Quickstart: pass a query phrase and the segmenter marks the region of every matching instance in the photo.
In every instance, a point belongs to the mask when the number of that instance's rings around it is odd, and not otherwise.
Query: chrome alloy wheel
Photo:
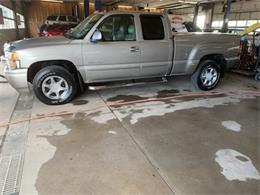
[[[205,68],[201,74],[201,78],[200,76],[202,82],[204,86],[210,87],[210,86],[214,85],[219,78],[219,74],[217,70],[213,67],[207,67],[206,70]]]
[[[63,100],[67,98],[70,95],[71,91],[67,82],[65,79],[59,76],[50,76],[46,78],[45,78],[43,82],[42,83],[42,93],[48,98],[54,100]]]

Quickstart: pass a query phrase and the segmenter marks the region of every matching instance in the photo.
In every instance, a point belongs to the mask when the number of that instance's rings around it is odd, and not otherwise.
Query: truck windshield
[[[89,16],[79,24],[79,25],[67,32],[65,36],[69,38],[80,39],[84,38],[86,35],[91,29],[99,20],[99,19],[104,16],[102,14],[99,14],[95,15],[91,15]]]

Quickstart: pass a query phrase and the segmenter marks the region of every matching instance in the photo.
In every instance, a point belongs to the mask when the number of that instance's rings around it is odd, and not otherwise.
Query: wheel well
[[[200,62],[204,61],[205,60],[213,60],[219,64],[221,69],[221,76],[224,76],[224,74],[226,70],[226,63],[227,63],[225,59],[223,54],[209,54],[211,55],[207,55],[201,58]]]
[[[54,61],[43,61],[37,62],[31,65],[28,70],[27,78],[28,82],[32,83],[34,78],[38,71],[45,67],[53,65],[64,67],[66,69],[71,73],[73,74],[77,82],[78,81],[80,80],[77,77],[77,72],[78,72],[75,66],[72,62],[64,60],[56,60]]]

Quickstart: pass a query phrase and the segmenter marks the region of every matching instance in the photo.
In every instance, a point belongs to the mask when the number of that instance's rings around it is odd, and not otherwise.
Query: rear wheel
[[[215,88],[218,84],[220,80],[221,73],[221,69],[220,67],[215,61],[211,60],[203,60],[199,65],[198,69],[193,73],[192,77],[192,81],[195,86],[200,89],[203,90],[207,91]]]
[[[259,82],[260,82],[260,72],[255,75],[255,80]]]
[[[65,68],[58,66],[47,66],[39,71],[35,76],[33,80],[33,88],[36,95],[39,100],[46,104],[51,105],[55,105],[64,104],[71,101],[74,97],[77,91],[77,88],[75,80],[72,74],[65,69]]]

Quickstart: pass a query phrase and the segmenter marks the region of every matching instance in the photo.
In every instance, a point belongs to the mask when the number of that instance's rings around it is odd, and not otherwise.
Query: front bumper
[[[11,69],[6,66],[5,65],[4,71],[4,75],[8,81],[10,85],[14,88],[19,92],[29,91],[29,84],[27,80],[27,69]]]

